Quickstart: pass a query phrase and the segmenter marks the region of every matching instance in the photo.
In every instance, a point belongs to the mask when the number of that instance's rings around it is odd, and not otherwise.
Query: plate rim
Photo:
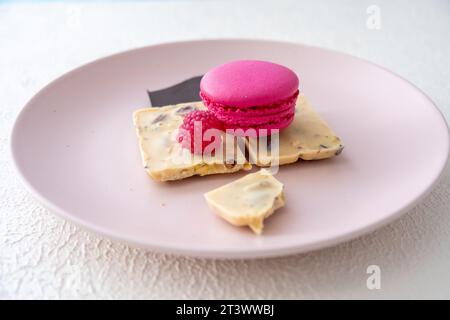
[[[207,38],[164,42],[129,49],[95,59],[72,69],[64,73],[50,82],[33,95],[17,114],[10,135],[10,150],[13,166],[21,181],[27,190],[46,209],[62,218],[72,222],[90,232],[94,232],[114,241],[162,253],[202,258],[223,259],[249,259],[275,257],[303,253],[331,247],[362,236],[372,232],[392,222],[409,211],[426,198],[431,193],[442,178],[450,156],[450,133],[449,126],[443,113],[429,96],[421,89],[405,78],[384,67],[365,59],[340,51],[289,41],[282,41],[270,39],[240,38]],[[238,42],[245,43],[249,42],[276,45],[291,45],[325,51],[334,54],[342,55],[348,58],[355,59],[382,70],[398,78],[420,93],[434,108],[446,128],[447,149],[445,158],[438,172],[421,194],[387,216],[374,222],[369,222],[357,228],[351,228],[351,231],[342,232],[336,236],[317,241],[313,240],[302,244],[286,245],[275,245],[267,247],[240,250],[233,248],[210,249],[197,247],[193,249],[181,244],[175,246],[157,242],[147,243],[135,238],[119,236],[112,231],[79,218],[54,204],[44,196],[29,182],[18,164],[18,154],[17,137],[22,117],[30,107],[41,95],[49,90],[56,84],[82,69],[88,68],[92,65],[106,60],[157,47],[172,46],[185,44],[208,43],[212,42]]]

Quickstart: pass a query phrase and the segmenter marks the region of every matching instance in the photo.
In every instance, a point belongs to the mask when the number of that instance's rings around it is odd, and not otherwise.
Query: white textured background
[[[15,118],[21,108],[39,89],[61,74],[91,60],[129,48],[182,39],[232,37],[243,37],[287,40],[335,49],[365,58],[388,68],[410,80],[430,95],[446,116],[450,120],[450,0],[386,1],[241,1],[175,1],[117,2],[113,4],[77,2],[11,5],[0,2],[0,298],[317,298],[450,298],[450,171],[448,167],[440,184],[426,200],[398,221],[368,236],[322,251],[282,258],[248,261],[211,261],[169,256],[132,248],[89,233],[49,213],[28,194],[15,176],[9,154],[9,135]],[[382,273],[382,290],[369,291],[366,287],[366,267],[371,264],[380,265]],[[381,30],[370,30],[366,27],[367,7],[375,3],[381,10]]]

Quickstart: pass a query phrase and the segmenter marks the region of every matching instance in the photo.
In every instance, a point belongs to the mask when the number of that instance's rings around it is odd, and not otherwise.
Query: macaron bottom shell
[[[223,123],[228,126],[232,125],[234,126],[255,127],[267,124],[275,124],[285,118],[292,116],[295,112],[295,105],[292,105],[287,109],[280,112],[276,113],[254,116],[250,116],[239,114],[239,113],[233,116],[226,114],[214,113],[217,118]]]
[[[224,127],[227,133],[237,136],[244,137],[252,137],[269,136],[278,132],[286,128],[293,122],[294,118],[294,114],[293,114],[279,120],[279,121],[272,123],[267,123],[263,125],[251,126],[245,126],[237,124],[238,125],[229,124],[225,124]]]

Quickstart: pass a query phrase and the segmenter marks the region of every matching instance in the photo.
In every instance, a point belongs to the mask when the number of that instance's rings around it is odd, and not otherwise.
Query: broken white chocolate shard
[[[134,121],[139,141],[139,146],[144,167],[149,175],[154,179],[160,181],[178,180],[195,175],[205,175],[221,173],[229,173],[241,170],[251,170],[251,165],[246,160],[244,154],[239,148],[237,143],[225,143],[234,141],[235,137],[230,137],[223,132],[221,145],[214,154],[204,156],[197,154],[193,155],[189,150],[181,147],[177,140],[178,129],[183,120],[184,116],[195,109],[206,109],[201,102],[194,102],[162,107],[148,108],[141,109],[134,112]]]
[[[291,125],[285,129],[281,130],[279,134],[279,146],[278,150],[270,150],[271,143],[260,140],[258,146],[258,139],[254,138],[248,138],[247,145],[252,163],[261,166],[267,166],[274,163],[281,165],[295,162],[300,159],[307,160],[318,160],[332,157],[341,153],[343,149],[343,144],[339,137],[332,131],[324,120],[314,111],[312,107],[303,95],[299,95],[297,102],[295,118]]]
[[[211,191],[205,194],[206,200],[212,211],[233,225],[238,226],[248,226],[257,234],[261,234],[264,226],[263,221],[268,217],[273,214],[275,210],[285,205],[283,190],[283,184],[278,181],[268,170],[262,169],[255,173],[248,174],[242,178]]]

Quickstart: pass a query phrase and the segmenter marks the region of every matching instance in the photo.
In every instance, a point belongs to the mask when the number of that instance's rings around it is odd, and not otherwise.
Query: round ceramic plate
[[[231,40],[210,40],[173,43],[147,47],[114,55],[83,66],[61,77],[43,89],[24,107],[15,124],[12,139],[13,157],[20,175],[31,192],[48,208],[61,216],[104,235],[155,250],[186,255],[219,258],[249,258],[297,253],[332,245],[359,236],[391,221],[410,209],[430,191],[446,164],[449,150],[449,133],[445,120],[431,100],[410,83],[375,65],[344,54],[297,44],[265,41]],[[170,86],[193,76],[202,74],[212,67],[233,59],[259,59],[272,61],[291,67],[299,76],[302,90],[315,108],[343,140],[346,149],[340,156],[326,160],[309,162],[303,161],[282,167],[276,176],[285,186],[286,206],[266,221],[263,236],[256,236],[247,228],[233,227],[213,214],[208,208],[203,196],[205,192],[242,177],[244,173],[189,178],[178,182],[164,183],[151,180],[142,167],[132,116],[134,110],[149,105],[146,89],[154,90]]]

